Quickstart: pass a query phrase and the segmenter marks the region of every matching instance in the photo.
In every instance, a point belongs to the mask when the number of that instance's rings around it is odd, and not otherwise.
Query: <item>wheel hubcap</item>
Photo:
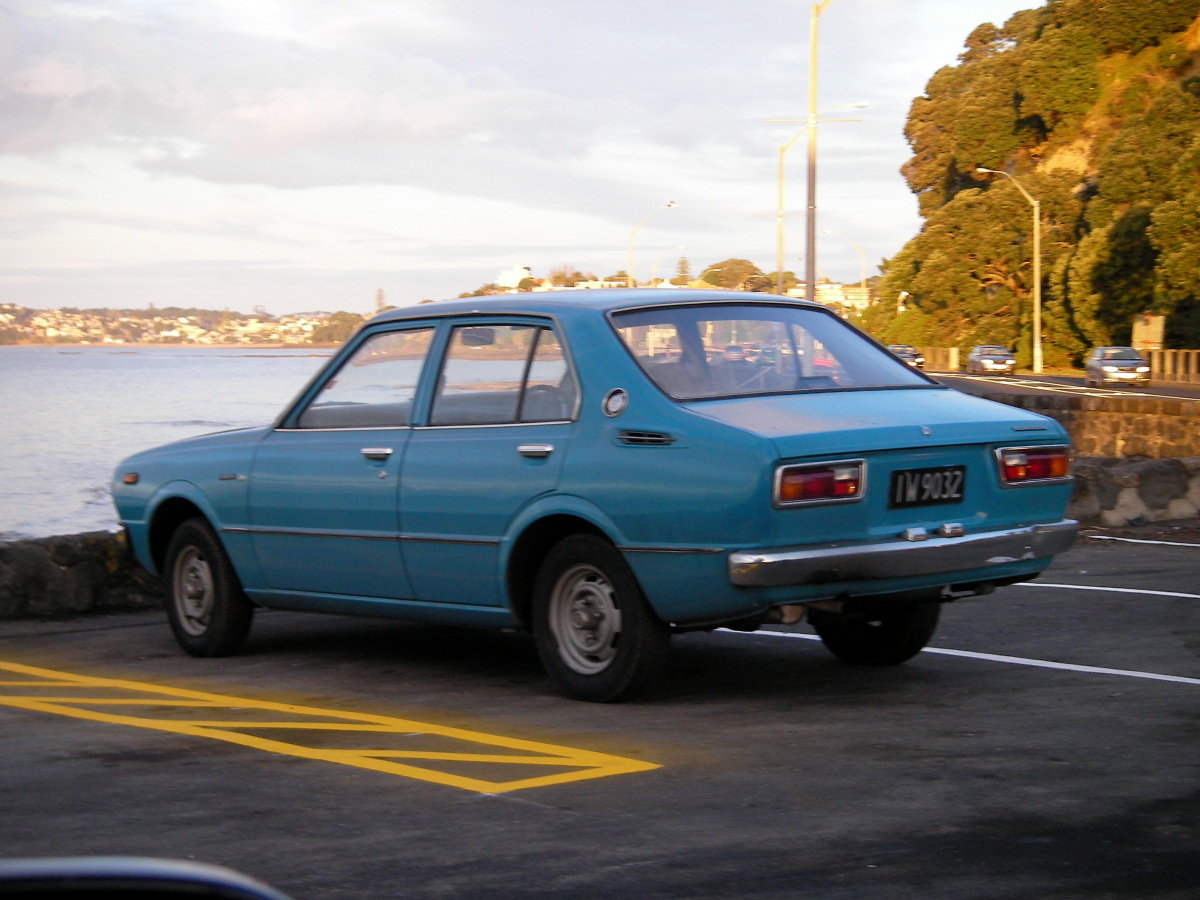
[[[189,548],[178,557],[175,568],[173,590],[174,603],[181,627],[189,634],[197,636],[204,634],[210,623],[214,602],[214,589],[211,569],[208,563],[196,548]]]
[[[550,626],[557,642],[561,658],[572,670],[581,674],[596,674],[609,666],[616,654],[621,625],[620,611],[617,607],[612,586],[602,572],[589,565],[579,565],[565,572],[557,582],[550,603]]]

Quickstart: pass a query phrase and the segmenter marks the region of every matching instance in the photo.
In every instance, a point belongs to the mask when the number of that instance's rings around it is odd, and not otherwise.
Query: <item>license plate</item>
[[[965,478],[965,466],[945,466],[894,471],[891,476],[889,508],[902,508],[957,503],[962,501]]]

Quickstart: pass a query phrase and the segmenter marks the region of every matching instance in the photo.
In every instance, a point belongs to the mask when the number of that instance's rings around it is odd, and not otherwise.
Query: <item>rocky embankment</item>
[[[82,534],[0,543],[0,620],[65,616],[152,608],[162,603],[161,587],[134,563],[122,533],[94,532]],[[1075,484],[1067,515],[1089,525],[1118,529],[1144,527],[1155,523],[1176,522],[1185,529],[1196,530],[1200,513],[1200,456],[1181,459],[1076,459],[1073,469]]]
[[[157,581],[146,574],[133,560],[123,533],[91,532],[80,534],[0,543],[0,619],[59,617],[90,613],[144,609],[161,605],[162,593]]]

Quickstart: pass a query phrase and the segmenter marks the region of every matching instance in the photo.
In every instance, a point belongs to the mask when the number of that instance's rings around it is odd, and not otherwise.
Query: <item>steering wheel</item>
[[[552,420],[566,417],[566,405],[561,391],[554,386],[541,384],[527,386],[522,407],[522,420],[527,421]]]

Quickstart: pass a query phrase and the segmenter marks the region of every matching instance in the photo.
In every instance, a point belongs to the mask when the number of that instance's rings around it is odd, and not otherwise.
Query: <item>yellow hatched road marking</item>
[[[657,764],[606,754],[392,717],[273,702],[116,679],[79,675],[0,661],[0,672],[20,677],[0,677],[0,705],[53,714],[219,740],[259,750],[346,765],[483,793],[497,793],[658,769]],[[320,734],[377,735],[380,746],[357,748],[333,748],[266,737],[269,731],[312,732],[314,742]],[[542,767],[546,772],[512,780],[495,780],[465,775],[437,767],[438,762],[468,764],[486,769],[488,765]],[[182,711],[210,709],[226,713],[210,719],[159,718],[127,711],[140,706],[165,711],[173,708]],[[389,735],[394,743],[433,741],[451,750],[388,746]],[[241,714],[255,712],[271,714],[271,720],[258,721],[246,715],[227,717],[230,712]],[[461,751],[452,746],[457,743],[465,744]],[[487,752],[489,746],[505,752]]]

